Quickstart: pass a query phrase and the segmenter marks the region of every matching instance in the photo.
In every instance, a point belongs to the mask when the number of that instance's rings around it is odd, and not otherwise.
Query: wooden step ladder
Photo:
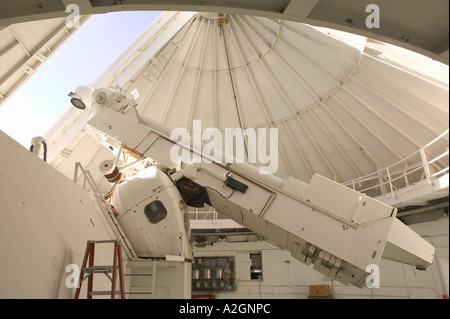
[[[84,257],[79,279],[78,284],[79,282],[78,288],[76,288],[74,299],[79,299],[82,282],[87,278],[88,280],[87,299],[92,299],[92,295],[110,295],[111,299],[115,299],[116,294],[120,294],[121,299],[125,299],[125,294],[124,275],[122,253],[122,248],[120,240],[100,240],[98,241],[88,240],[86,250]],[[94,266],[94,258],[95,244],[102,244],[104,243],[114,243],[114,250],[113,265],[101,266]],[[110,279],[112,283],[110,291],[93,291],[93,275],[99,273],[103,273]],[[120,290],[116,291],[117,270],[119,274]],[[88,267],[85,266],[89,261]],[[112,276],[108,275],[112,272]],[[83,276],[87,273],[87,277]]]

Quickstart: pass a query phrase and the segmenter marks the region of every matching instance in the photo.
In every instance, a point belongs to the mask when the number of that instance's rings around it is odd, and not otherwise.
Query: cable
[[[42,141],[43,146],[44,148],[43,155],[43,159],[46,163],[47,155],[47,146],[46,142]]]
[[[44,141],[40,142],[43,144],[43,159],[46,163],[47,157],[47,145]],[[33,153],[34,149],[34,145],[33,144],[31,145],[29,150]]]
[[[228,199],[233,195],[234,191],[234,188],[232,191],[230,195],[226,197],[227,196],[225,196],[218,191],[208,186],[205,186],[205,188],[207,188],[215,192],[221,196],[226,199]]]
[[[123,177],[121,177],[112,187],[109,192],[105,195],[104,196],[105,199],[107,199],[112,196],[112,195],[115,191],[119,184],[123,182]]]

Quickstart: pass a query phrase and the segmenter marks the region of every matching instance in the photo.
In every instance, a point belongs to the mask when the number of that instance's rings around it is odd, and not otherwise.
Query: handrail
[[[210,207],[207,211],[205,210],[199,211],[197,207],[194,211],[187,211],[188,215],[194,215],[196,216],[191,219],[195,220],[205,220],[210,219],[214,220],[214,221],[218,219],[218,214],[216,210],[212,207]],[[199,218],[199,214],[204,214],[203,218]],[[206,218],[208,217],[211,212],[212,214],[212,218]]]
[[[83,176],[83,183],[82,188],[90,192],[95,198],[101,210],[105,216],[117,238],[121,239],[124,244],[122,247],[130,260],[137,260],[138,258],[132,246],[118,222],[115,215],[113,211],[106,201],[103,195],[100,191],[93,177],[89,170],[84,169],[80,162],[76,162],[75,165],[73,181],[78,185],[79,173],[79,169],[81,172],[81,176]],[[89,185],[90,189],[86,189],[86,183]]]
[[[75,165],[73,181],[77,184],[78,182],[78,170],[81,170],[81,174],[83,177],[83,184],[82,188],[86,190],[86,182],[87,182],[93,195],[98,199],[102,201],[105,201],[103,196],[97,186],[90,172],[90,171],[84,169],[81,164],[80,162],[76,162]]]
[[[396,189],[397,190],[424,180],[432,181],[449,172],[449,150],[448,146],[443,150],[439,151],[431,160],[427,160],[426,151],[437,142],[445,138],[448,140],[449,128],[440,135],[420,149],[399,161],[377,171],[343,183],[342,184],[357,191],[366,193],[371,192],[370,196],[384,195],[390,192],[394,198]],[[413,165],[405,166],[406,160],[414,161]],[[432,163],[439,167],[437,172],[433,172]],[[441,167],[443,163],[445,167]]]

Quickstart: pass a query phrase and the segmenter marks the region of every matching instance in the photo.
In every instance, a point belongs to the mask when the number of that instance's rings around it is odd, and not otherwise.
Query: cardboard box
[[[310,296],[320,296],[322,297],[331,295],[330,294],[330,292],[329,285],[313,285],[309,286],[309,292]]]

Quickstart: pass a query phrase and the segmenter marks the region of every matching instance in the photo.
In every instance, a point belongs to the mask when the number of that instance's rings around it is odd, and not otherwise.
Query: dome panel
[[[292,172],[292,175],[288,174],[288,172],[284,175],[278,171],[276,175],[280,177],[285,178],[288,176],[296,176],[296,178],[301,180],[305,182],[309,182],[312,176],[312,170],[309,165],[305,157],[306,157],[301,147],[298,139],[294,136],[289,128],[287,123],[291,121],[297,121],[292,119],[276,126],[278,129],[278,134],[280,147],[284,150],[286,150],[286,160],[287,164]]]
[[[269,19],[260,17],[246,16],[236,15],[232,15],[233,21],[240,20],[244,22],[246,27],[253,31],[253,35],[249,38],[256,38],[256,34],[259,38],[263,39],[266,46],[272,47],[277,40],[279,31],[279,26],[273,21]]]
[[[143,115],[155,119],[153,120],[161,121],[163,120],[165,111],[168,107],[170,100],[171,93],[175,86],[177,77],[181,69],[180,65],[175,65],[174,63],[170,63],[165,69],[161,76],[156,80],[156,84],[152,87],[150,92],[148,94],[148,98],[143,106],[142,106],[141,111]]]
[[[192,124],[190,120],[195,106],[196,86],[198,71],[187,69],[185,69],[174,91],[172,91],[173,97],[170,102],[170,106],[165,110],[165,114],[162,120],[162,123],[170,127],[182,127],[189,128]]]
[[[359,116],[351,111],[345,100],[342,99],[336,94],[326,100],[326,103],[333,114],[351,134],[357,138],[361,149],[368,154],[369,154],[379,168],[385,167],[391,163],[398,161],[399,159],[390,149],[388,144],[378,138],[378,134],[375,134],[371,127],[362,122]]]
[[[313,108],[310,112],[322,123],[323,129],[327,131],[329,136],[333,139],[333,143],[337,146],[347,162],[348,162],[348,172],[343,173],[345,180],[352,179],[368,174],[376,170],[375,167],[375,163],[367,153],[361,147],[357,136],[355,136],[344,126],[339,118],[333,115],[326,102],[324,100],[320,106]]]
[[[262,57],[269,52],[272,44],[276,41],[275,37],[268,42],[268,40],[255,35],[257,34],[248,28],[242,23],[243,19],[235,19],[231,16],[228,17],[234,23],[231,23],[226,27],[229,31],[232,41],[232,45],[235,46],[228,49],[232,50],[236,50],[239,54],[241,58],[242,65],[248,65],[257,61]],[[240,22],[243,24],[242,28],[239,24]]]
[[[408,116],[413,116],[420,126],[427,127],[432,130],[433,136],[427,140],[429,141],[449,127],[449,123],[448,112],[449,108],[448,99],[448,89],[447,85],[442,83],[434,84],[430,81],[418,79],[416,75],[412,74],[403,74],[396,69],[391,72],[381,72],[385,67],[382,62],[365,56],[361,68],[370,79],[370,88],[372,86],[382,93],[383,96],[393,96],[391,101],[395,101],[396,107],[401,107]],[[377,67],[368,69],[368,65]],[[418,134],[419,139],[422,135]]]
[[[287,117],[292,117],[308,108],[318,104],[319,101],[309,88],[308,84],[304,82],[300,75],[294,70],[289,62],[281,58],[282,57],[273,50],[263,58],[262,61],[268,73],[267,77],[272,78],[272,82],[274,82],[278,91],[282,92],[285,97],[286,103],[288,103],[292,114]]]
[[[341,182],[366,175],[401,160],[437,136],[448,127],[448,84],[422,75],[386,59],[367,46],[365,38],[339,32],[337,39],[334,31],[291,22],[237,15],[226,15],[226,21],[198,15],[186,24],[133,78],[126,88],[129,92],[138,87],[140,109],[143,114],[170,126],[191,128],[193,120],[202,120],[202,129],[215,126],[222,132],[227,128],[278,128],[279,140],[279,167],[276,175],[282,177],[293,176],[307,182],[316,173]]]
[[[298,152],[301,153],[306,165],[311,169],[309,170],[314,173],[311,176],[316,173],[329,178],[334,179],[334,176],[330,168],[318,150],[318,147],[307,129],[305,122],[298,118],[286,121],[286,125],[290,132],[293,140],[294,138],[298,147]]]
[[[205,33],[208,33],[205,36],[206,41],[197,45],[197,47],[202,47],[203,52],[201,52],[201,68],[202,72],[207,72],[212,73],[216,72],[217,57],[216,56],[217,44],[216,33],[219,33],[218,28],[214,20],[209,20],[207,28]]]
[[[441,132],[443,127],[448,127],[448,121],[447,116],[443,110],[422,101],[400,87],[395,82],[391,82],[390,79],[384,76],[382,77],[359,68],[353,75],[351,80],[355,82],[381,100],[387,111],[396,113],[395,117],[405,129],[413,130],[412,134],[424,145],[430,141]],[[422,134],[414,134],[418,128],[422,128]],[[419,91],[421,88],[417,88]]]
[[[179,33],[174,42],[175,46],[175,52],[171,59],[174,62],[180,65],[186,65],[186,62],[189,60],[191,52],[193,48],[199,33],[201,29],[201,25],[198,20],[194,18],[189,22],[186,25]]]
[[[403,129],[401,124],[397,123],[399,120],[394,117],[394,113],[390,111],[387,113],[382,112],[382,107],[383,101],[377,97],[364,90],[364,88],[349,80],[341,92],[336,93],[346,101],[351,111],[358,115],[359,120],[371,130],[372,134],[377,134],[380,140],[389,146],[393,152],[397,154],[400,159],[410,154],[420,147],[416,142],[414,137],[410,135]],[[348,98],[343,96],[348,95]]]
[[[269,138],[270,129],[276,129],[278,133],[278,154],[272,154],[269,148],[268,142],[266,145],[266,154],[270,156],[268,160],[272,161],[273,160],[277,160],[278,164],[277,169],[275,173],[276,176],[286,179],[290,176],[294,176],[293,165],[287,160],[293,157],[289,154],[291,147],[292,146],[280,144],[280,131],[282,128],[282,124],[278,124],[271,126],[265,126],[261,128],[266,130],[267,142]],[[266,166],[271,163],[267,162],[259,165],[257,166]],[[258,147],[264,147],[264,145],[258,144]],[[258,131],[258,137],[262,133]]]
[[[366,38],[358,35],[352,34],[324,28],[319,28],[304,24],[288,21],[281,21],[280,25],[287,29],[293,29],[302,36],[312,42],[318,42],[332,52],[339,55],[350,63],[356,66],[361,57],[366,42]]]
[[[338,84],[346,80],[348,76],[355,68],[357,62],[336,49],[333,50],[335,54],[330,54],[330,48],[321,41],[316,40],[316,38],[305,37],[294,28],[287,29],[282,29],[280,36],[282,43],[287,45],[296,51],[298,51],[297,54],[303,57],[312,65],[319,70],[324,73],[331,79],[328,80],[333,80]],[[295,49],[289,44],[296,43]]]
[[[230,80],[230,76],[228,72],[221,72],[217,74],[217,88],[218,86],[217,95],[218,119],[219,119],[217,128],[222,131],[226,128],[230,128],[241,127],[239,118],[240,116],[237,111],[235,102],[233,89]]]
[[[217,96],[216,77],[213,73],[207,72],[202,72],[200,75],[197,91],[196,93],[192,117],[191,121],[197,119],[201,119],[203,127],[217,127],[218,118],[217,117]],[[208,92],[205,94],[199,94],[199,92]]]
[[[248,68],[252,79],[252,86],[254,83],[255,89],[258,93],[260,107],[262,112],[267,115],[266,123],[270,122],[271,123],[293,115],[293,113],[282,93],[277,87],[272,78],[264,66],[260,63],[255,63]]]
[[[395,130],[394,135],[404,138],[404,142],[402,145],[404,148],[403,154],[409,154],[413,152],[417,149],[423,146],[435,137],[427,126],[422,125],[410,115],[412,112],[403,112],[390,100],[386,98],[386,96],[376,94],[360,82],[353,78],[346,82],[345,88],[352,92],[357,99],[361,101],[361,104],[373,114],[373,116],[379,119],[385,124]],[[428,109],[424,106],[424,110]]]
[[[255,127],[265,125],[269,122],[260,101],[260,93],[257,86],[253,85],[256,79],[254,79],[253,71],[245,69],[234,70],[233,74],[233,78],[235,81],[235,87],[237,99],[242,116],[241,120],[244,127]]]
[[[206,44],[208,43],[208,39],[210,35],[210,31],[211,21],[208,19],[200,19],[199,26],[197,30],[192,34],[196,33],[193,38],[189,39],[189,45],[185,44],[184,43],[183,48],[189,49],[182,52],[187,52],[187,55],[185,57],[185,67],[196,70],[203,70],[203,66],[204,60],[205,55],[211,55],[210,51],[206,51]],[[212,48],[209,45],[208,49]]]
[[[400,86],[401,90],[405,91],[428,104],[431,106],[436,106],[448,112],[449,103],[448,105],[448,83],[443,83],[430,78],[424,77],[411,70],[406,69],[396,65],[392,65],[389,63],[382,63],[385,62],[366,55],[363,62],[366,70],[370,68],[370,72],[377,74],[381,74],[390,79],[390,82],[393,82]]]
[[[355,92],[351,87],[347,86],[343,91],[336,92],[336,96],[344,102],[348,111],[354,115],[356,121],[360,122],[366,128],[369,133],[377,138],[381,142],[396,156],[398,161],[414,151],[414,149],[409,140],[403,137],[386,121],[378,116],[379,113],[370,109],[368,105],[361,97],[360,92]]]
[[[302,120],[304,127],[315,146],[318,152],[328,167],[333,177],[332,179],[338,182],[342,182],[352,177],[351,173],[351,169],[348,162],[340,151],[337,145],[331,136],[327,134],[326,127],[321,123],[319,118],[315,117],[311,110],[302,114]]]
[[[340,85],[327,71],[316,63],[312,63],[310,58],[301,52],[299,48],[295,48],[292,44],[277,42],[274,47],[285,60],[289,61],[296,73],[300,75],[303,80],[307,84],[317,97],[321,99],[327,96]]]

